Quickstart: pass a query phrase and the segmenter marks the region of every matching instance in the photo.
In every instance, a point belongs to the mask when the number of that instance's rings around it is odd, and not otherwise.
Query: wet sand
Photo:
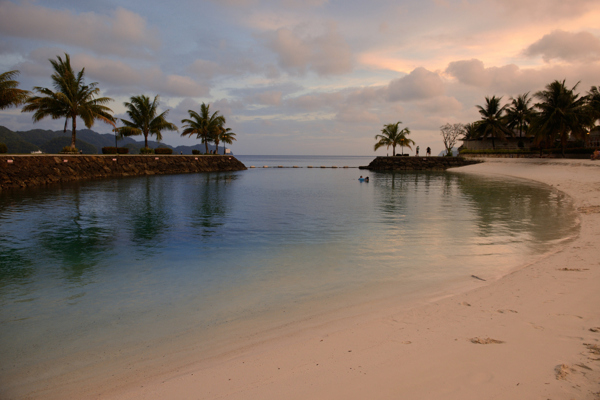
[[[143,373],[116,374],[110,381],[83,380],[63,386],[57,381],[54,387],[39,393],[42,398],[176,399],[516,399],[597,399],[600,391],[600,252],[600,161],[579,160],[500,159],[452,170],[453,173],[497,174],[533,180],[548,184],[572,197],[580,213],[581,229],[579,236],[538,261],[498,279],[482,276],[472,278],[462,292],[455,294],[444,293],[434,299],[406,304],[378,302],[307,318],[299,323],[263,332],[257,337],[247,337],[202,357],[191,349],[162,362],[146,359]]]

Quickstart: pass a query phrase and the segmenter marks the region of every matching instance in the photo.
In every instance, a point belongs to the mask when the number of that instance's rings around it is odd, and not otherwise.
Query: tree
[[[534,106],[539,110],[532,126],[532,129],[535,135],[535,141],[539,144],[544,142],[548,145],[560,139],[563,157],[566,145],[570,135],[578,139],[585,140],[586,128],[593,124],[592,117],[586,104],[587,98],[574,93],[579,83],[569,90],[565,85],[565,80],[561,81],[556,80],[546,86],[545,90],[535,93],[535,97],[541,101]]]
[[[188,110],[191,119],[184,119],[180,122],[186,127],[180,136],[191,136],[196,133],[198,139],[202,139],[202,141],[205,145],[206,153],[208,153],[208,144],[210,141],[214,141],[225,122],[225,118],[219,114],[219,111],[215,111],[211,116],[210,111],[210,104],[201,103],[200,114],[192,110]]]
[[[230,128],[224,128],[222,125],[216,138],[215,143],[217,147],[217,153],[218,151],[218,143],[223,141],[224,146],[223,153],[224,155],[226,150],[225,148],[225,144],[231,144],[238,139],[235,138],[236,134],[230,130],[232,129]]]
[[[447,123],[440,127],[441,132],[443,140],[447,155],[452,155],[452,149],[455,145],[458,138],[461,134],[465,133],[465,126],[460,123],[451,124]]]
[[[12,106],[17,106],[26,103],[30,93],[29,91],[17,88],[19,82],[12,79],[20,73],[17,69],[0,74],[0,110],[8,108]]]
[[[462,140],[473,140],[478,138],[478,126],[479,122],[474,122],[472,123],[468,123],[463,126],[463,134]]]
[[[405,136],[411,133],[408,127],[401,130],[399,130],[399,125],[403,122],[399,121],[397,123],[389,124],[385,125],[380,134],[375,135],[375,139],[379,141],[374,145],[374,151],[378,150],[381,147],[385,146],[389,149],[390,145],[393,149],[393,156],[395,156],[395,148],[397,145],[401,145],[403,153],[403,147],[407,147],[410,149],[412,149],[410,145],[416,143],[411,139],[410,139]]]
[[[533,114],[533,110],[529,107],[532,100],[529,96],[529,91],[527,93],[517,96],[517,99],[510,97],[511,103],[506,109],[507,126],[511,129],[518,129],[519,133],[519,137],[523,137],[523,131],[530,125]]]
[[[130,102],[123,103],[127,108],[127,114],[132,121],[121,119],[124,127],[119,128],[119,133],[123,136],[143,135],[145,139],[145,148],[148,148],[148,135],[155,135],[158,142],[163,139],[161,132],[165,130],[172,131],[178,131],[178,127],[166,120],[169,109],[158,115],[159,95],[156,95],[152,102],[148,96],[142,95],[130,97]]]
[[[589,107],[589,111],[594,123],[600,119],[600,86],[596,87],[597,86],[592,86],[586,97],[588,102]]]
[[[477,124],[478,132],[481,138],[491,137],[492,141],[492,146],[495,150],[495,139],[505,140],[506,135],[512,135],[512,133],[506,126],[502,115],[506,109],[506,105],[501,107],[500,105],[501,97],[497,99],[494,95],[490,98],[486,96],[485,98],[486,102],[485,106],[476,105],[482,117]]]
[[[111,115],[112,110],[104,105],[113,99],[106,97],[96,97],[100,92],[96,82],[85,85],[85,68],[76,74],[71,67],[70,56],[65,53],[65,60],[58,56],[56,60],[49,59],[55,72],[51,76],[55,92],[50,89],[41,87],[34,87],[34,91],[38,92],[41,96],[34,96],[27,99],[27,104],[23,107],[22,112],[34,112],[32,118],[35,123],[48,116],[54,119],[65,118],[64,132],[66,132],[69,118],[72,122],[71,148],[75,150],[76,142],[76,123],[77,117],[81,118],[88,129],[92,127],[96,119],[115,126],[115,118]]]

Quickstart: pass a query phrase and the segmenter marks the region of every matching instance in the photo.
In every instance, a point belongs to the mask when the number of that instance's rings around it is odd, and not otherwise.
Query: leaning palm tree
[[[553,143],[558,139],[560,139],[563,157],[564,152],[569,136],[582,140],[585,138],[586,128],[593,124],[593,118],[586,106],[586,97],[580,97],[575,92],[579,82],[572,89],[568,89],[565,85],[565,79],[561,82],[557,80],[546,86],[545,90],[540,91],[534,94],[541,101],[534,105],[539,111],[532,127],[537,143],[545,142],[547,145]]]
[[[184,119],[180,122],[186,127],[180,136],[190,136],[196,134],[198,139],[202,139],[202,141],[205,145],[206,153],[208,153],[208,144],[210,141],[214,141],[225,122],[225,118],[219,114],[219,111],[215,111],[211,116],[210,112],[210,106],[202,102],[200,109],[200,114],[192,110],[188,110],[191,119]]]
[[[477,127],[480,137],[485,138],[489,136],[492,140],[492,146],[495,150],[495,139],[505,140],[507,135],[512,135],[512,132],[507,128],[502,114],[503,114],[507,106],[500,106],[501,97],[497,99],[494,95],[490,98],[486,96],[485,98],[486,102],[485,106],[476,105],[482,118],[478,122]]]
[[[27,100],[27,104],[23,107],[22,112],[34,112],[32,118],[35,123],[48,116],[54,119],[66,118],[64,130],[66,133],[68,120],[72,120],[72,129],[71,148],[75,150],[76,142],[76,123],[77,117],[81,118],[87,128],[91,128],[96,120],[100,120],[115,127],[115,118],[111,115],[112,110],[104,105],[113,99],[106,97],[96,97],[100,92],[97,82],[85,84],[84,77],[84,68],[76,74],[71,67],[70,56],[65,53],[65,60],[58,56],[56,60],[49,60],[55,70],[52,76],[54,90],[37,86],[33,89],[41,95],[31,97]]]
[[[235,138],[236,134],[230,130],[232,129],[230,128],[225,128],[221,125],[218,135],[216,136],[215,143],[218,153],[218,143],[222,141],[224,145],[223,152],[224,155],[226,151],[225,144],[231,144],[238,139]]]
[[[0,74],[0,110],[8,108],[12,106],[17,106],[25,103],[29,96],[30,92],[22,89],[18,89],[19,82],[12,79],[20,73],[17,69]]]
[[[374,145],[374,151],[375,151],[384,146],[389,149],[390,145],[393,149],[393,156],[395,156],[395,148],[397,145],[401,145],[403,153],[403,147],[407,147],[411,149],[410,145],[416,143],[405,136],[411,133],[410,132],[409,128],[405,128],[399,131],[399,124],[403,123],[399,121],[397,123],[389,124],[385,125],[380,134],[375,135],[375,139],[379,141]]]
[[[528,127],[531,122],[533,111],[530,106],[532,100],[529,96],[529,92],[518,96],[516,99],[511,97],[511,103],[506,109],[507,127],[514,130],[516,128],[519,132],[519,137],[523,137],[523,131]]]
[[[120,119],[125,126],[119,128],[119,133],[123,136],[143,135],[145,140],[145,148],[148,148],[148,135],[155,135],[158,142],[163,139],[161,132],[165,130],[172,131],[177,131],[178,127],[167,121],[166,117],[170,110],[167,110],[158,115],[159,95],[157,95],[151,102],[149,97],[144,95],[140,95],[131,97],[129,102],[123,103],[127,109],[127,114],[131,120]]]

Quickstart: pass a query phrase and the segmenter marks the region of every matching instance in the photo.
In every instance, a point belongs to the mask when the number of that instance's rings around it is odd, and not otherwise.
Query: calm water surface
[[[528,262],[577,232],[579,224],[569,199],[547,187],[516,180],[485,178],[449,172],[373,173],[356,169],[260,168],[238,172],[129,178],[0,193],[0,338],[0,383],[38,364],[50,367],[59,355],[84,353],[92,359],[107,348],[127,347],[131,343],[153,343],[190,332],[200,337],[211,328],[241,318],[253,318],[275,310],[290,310],[320,299],[353,298],[358,302],[382,295],[425,292],[433,287],[471,278],[470,274],[493,277]],[[237,157],[248,166],[355,166],[368,164],[373,157]],[[370,183],[358,183],[358,175],[370,175]]]

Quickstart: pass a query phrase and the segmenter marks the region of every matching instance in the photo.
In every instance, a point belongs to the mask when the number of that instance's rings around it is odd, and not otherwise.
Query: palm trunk
[[[395,156],[395,144],[393,147],[393,156]]]
[[[76,115],[73,115],[72,120],[72,129],[71,148],[74,150],[76,147]]]
[[[208,141],[206,137],[204,141],[205,145],[205,154],[208,154],[209,153],[208,146]]]
[[[146,133],[144,134],[145,140],[145,148],[148,148],[148,141],[147,137],[148,139],[148,134]]]
[[[218,145],[219,141],[217,140],[215,140],[215,144],[216,148],[215,150],[217,155],[218,155]]]

